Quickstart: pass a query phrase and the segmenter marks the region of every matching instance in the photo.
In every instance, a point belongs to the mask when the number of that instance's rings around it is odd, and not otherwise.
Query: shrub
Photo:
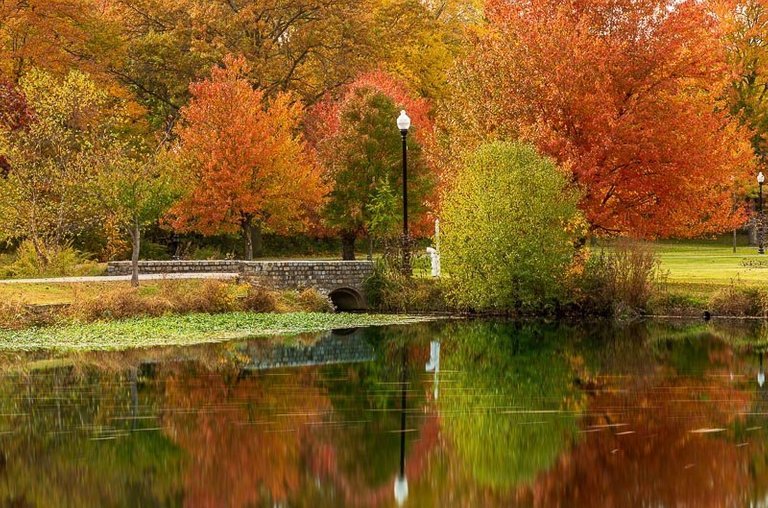
[[[69,307],[66,314],[70,317],[84,321],[93,321],[107,319],[122,319],[139,316],[159,316],[171,312],[174,308],[173,302],[168,299],[154,295],[143,295],[140,288],[119,287],[89,297],[75,298],[75,302]]]
[[[616,242],[611,249],[602,251],[597,255],[590,256],[580,280],[576,284],[576,300],[588,314],[629,314],[647,311],[652,297],[657,296],[665,278],[660,266],[660,261],[650,244],[623,239]]]
[[[645,243],[620,240],[607,258],[607,289],[614,302],[620,303],[634,309],[644,309],[657,288],[663,277],[660,267],[660,262],[651,245]]]
[[[198,312],[207,313],[221,313],[236,310],[238,306],[234,285],[217,280],[206,280],[193,289],[184,284],[163,285],[161,294],[165,294],[169,301],[171,301],[175,312],[182,313]]]
[[[58,306],[31,306],[15,301],[0,302],[0,329],[6,329],[17,330],[34,326],[45,326],[53,324],[58,316]]]
[[[211,246],[206,246],[204,247],[200,247],[194,250],[191,256],[191,259],[196,260],[216,260],[225,259],[221,252],[218,248]]]
[[[399,270],[384,262],[379,262],[375,267],[374,272],[364,283],[366,293],[370,306],[383,311],[404,312],[439,312],[447,311],[452,308],[447,301],[444,287],[440,279],[424,278],[415,277],[411,278],[404,277]]]
[[[328,296],[313,288],[308,288],[298,292],[297,298],[298,310],[306,312],[332,312],[335,310],[333,304]]]
[[[158,316],[170,313],[219,313],[232,311],[240,309],[237,299],[237,286],[214,280],[207,280],[200,284],[186,282],[162,283],[158,291],[148,292],[143,288],[118,287],[92,296],[77,298],[67,313],[70,317],[85,321],[91,321],[103,319],[121,319],[139,316]]]
[[[0,302],[0,329],[18,329],[27,326],[27,320],[28,314],[25,307],[21,304],[17,302]]]
[[[241,304],[245,310],[262,313],[271,312],[276,312],[278,305],[278,298],[274,291],[272,291],[260,286],[251,284],[248,288],[246,295],[242,299]]]
[[[681,316],[701,316],[703,311],[704,306],[700,299],[694,296],[678,294],[671,294],[666,292],[662,292],[654,295],[648,303],[648,311],[656,315]]]
[[[579,196],[569,185],[565,176],[552,161],[539,155],[532,147],[513,142],[496,142],[479,147],[469,158],[444,200],[442,223],[443,232],[442,245],[445,271],[450,275],[449,296],[459,307],[480,310],[531,310],[555,304],[565,296],[565,288],[561,282],[574,257],[576,239],[583,234],[583,221],[577,207]]]
[[[104,272],[103,267],[96,262],[90,260],[80,252],[70,246],[52,248],[45,252],[46,260],[41,259],[38,255],[32,242],[28,240],[21,243],[12,258],[10,263],[0,267],[0,277],[19,278],[96,275]]]
[[[575,284],[575,299],[585,313],[623,315],[641,313],[647,311],[652,297],[657,296],[665,278],[660,268],[660,262],[652,247],[648,244],[622,239],[614,244],[611,249],[602,251],[598,254],[590,256],[585,266],[584,272]]]
[[[740,287],[737,281],[733,281],[730,286],[721,289],[712,294],[709,300],[708,305],[709,310],[715,315],[744,317],[742,316],[766,316],[768,313],[768,293],[755,288]]]

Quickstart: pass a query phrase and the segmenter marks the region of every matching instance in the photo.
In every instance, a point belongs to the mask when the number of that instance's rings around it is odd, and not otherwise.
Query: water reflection
[[[768,406],[763,359],[768,330],[762,325],[648,323],[619,328],[605,324],[576,327],[488,322],[426,324],[304,336],[288,340],[262,340],[187,348],[67,355],[7,352],[0,355],[0,505],[29,506],[591,506],[732,506],[760,503],[768,494]]]
[[[401,379],[400,383],[401,387],[400,432],[400,447],[399,470],[394,483],[394,494],[396,502],[400,507],[404,504],[408,496],[408,483],[405,468],[405,448],[406,426],[407,396],[407,350],[402,346]]]
[[[425,371],[434,373],[434,388],[433,397],[437,401],[439,393],[439,382],[438,378],[440,366],[440,341],[430,341],[430,357],[428,362],[425,367]]]

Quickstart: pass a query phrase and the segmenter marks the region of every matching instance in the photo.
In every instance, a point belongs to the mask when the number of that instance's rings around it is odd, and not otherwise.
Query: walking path
[[[71,283],[90,283],[113,282],[124,282],[132,280],[130,275],[123,276],[96,276],[74,277],[41,278],[37,279],[4,279],[0,280],[0,284],[48,284]],[[154,280],[172,280],[195,279],[207,279],[228,280],[237,278],[239,273],[169,273],[167,274],[140,274],[139,279],[143,281]]]

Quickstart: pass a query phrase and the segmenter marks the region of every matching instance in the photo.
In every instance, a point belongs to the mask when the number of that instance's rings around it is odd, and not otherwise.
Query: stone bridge
[[[363,286],[364,282],[373,272],[373,263],[369,261],[288,260],[263,261],[215,260],[204,261],[139,261],[139,272],[143,274],[225,273],[234,273],[239,274],[265,286],[277,289],[298,289],[313,287],[329,295],[336,307],[341,310],[362,310],[367,307]],[[131,273],[131,265],[128,260],[108,263],[108,275],[127,275]]]

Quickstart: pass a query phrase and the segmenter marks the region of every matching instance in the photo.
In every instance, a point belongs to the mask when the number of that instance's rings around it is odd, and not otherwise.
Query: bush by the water
[[[201,283],[186,281],[165,282],[150,291],[145,288],[122,287],[79,298],[66,311],[66,317],[84,322],[145,316],[159,316],[173,314],[202,313],[216,314],[237,311],[247,311],[267,313],[278,312],[330,312],[334,309],[328,297],[314,289],[307,289],[299,291],[278,291],[247,283],[237,284],[213,280],[208,280]]]
[[[460,308],[496,311],[523,310],[537,310],[554,305],[565,298],[567,291],[563,281],[574,258],[577,240],[584,234],[584,221],[578,210],[579,195],[570,185],[565,175],[552,160],[541,156],[531,146],[510,142],[495,142],[480,147],[469,157],[444,200],[443,207],[441,243],[444,269],[450,274],[449,297]]]
[[[660,266],[660,261],[650,244],[622,239],[614,243],[610,248],[591,255],[586,263],[582,275],[578,277],[574,285],[574,301],[587,313],[620,315],[642,313],[648,310],[650,300],[658,294],[665,278]]]
[[[365,290],[369,304],[372,308],[384,311],[397,312],[442,312],[451,310],[450,306],[446,300],[444,282],[440,279],[414,277],[410,278],[403,276],[398,269],[384,262],[379,262],[375,267],[373,275],[365,283]]]
[[[743,287],[737,281],[733,281],[730,285],[715,292],[710,298],[708,304],[708,310],[713,314],[717,316],[726,316],[743,317],[747,316],[758,317],[768,317],[768,290],[751,287]]]

